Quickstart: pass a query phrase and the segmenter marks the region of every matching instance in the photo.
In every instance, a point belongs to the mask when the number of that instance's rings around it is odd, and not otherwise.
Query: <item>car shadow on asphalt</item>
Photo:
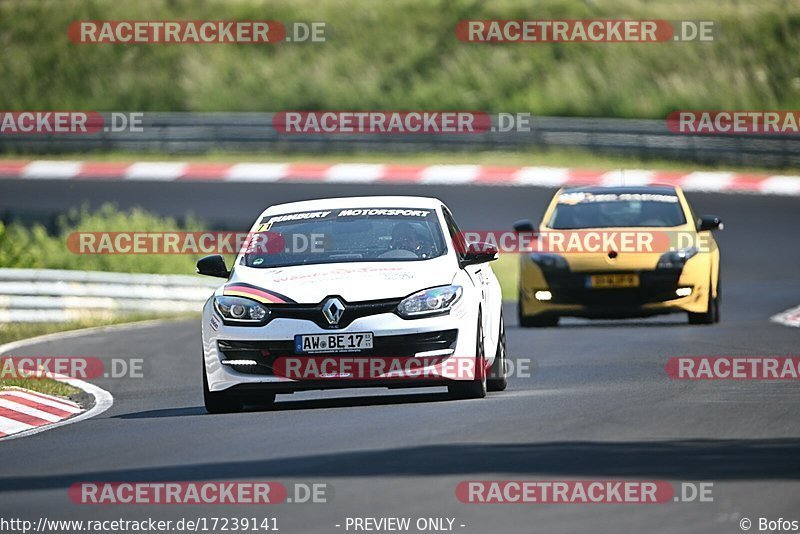
[[[473,477],[492,474],[502,477],[585,477],[594,478],[736,481],[763,480],[800,481],[800,437],[771,439],[696,439],[624,442],[564,441],[533,443],[456,443],[370,450],[288,455],[262,460],[226,461],[95,471],[77,470],[73,473],[48,476],[13,476],[0,478],[0,493],[66,487],[82,481],[105,482],[188,481],[306,477],[421,477],[440,476]]]
[[[603,318],[591,319],[564,317],[557,326],[534,327],[526,328],[521,327],[517,320],[516,302],[504,301],[503,310],[507,328],[513,328],[532,332],[541,331],[554,331],[572,328],[576,329],[597,327],[602,328],[647,327],[661,327],[690,326],[684,313],[664,314],[646,317],[634,317],[614,319]]]
[[[283,396],[279,394],[278,401],[273,405],[267,406],[255,404],[247,404],[244,413],[269,411],[273,412],[303,410],[311,410],[390,405],[428,403],[455,400],[446,392],[440,393],[403,394],[387,395],[377,395],[295,400],[281,400]],[[171,408],[152,410],[116,415],[114,419],[141,419],[194,416],[199,415],[209,415],[201,405],[196,407]]]
[[[666,321],[662,320],[657,321],[647,320],[594,320],[583,322],[575,322],[561,323],[556,326],[537,327],[525,328],[519,326],[516,322],[507,324],[508,328],[515,328],[534,332],[542,330],[556,331],[562,329],[608,328],[615,328],[676,327],[680,326],[687,327],[691,326],[687,321],[675,320]],[[693,329],[699,327],[691,325]]]

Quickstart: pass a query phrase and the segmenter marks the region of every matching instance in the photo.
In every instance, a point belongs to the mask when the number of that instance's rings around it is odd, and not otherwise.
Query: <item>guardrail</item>
[[[497,115],[492,117],[492,129],[483,133],[467,134],[295,134],[282,134],[273,127],[273,113],[149,113],[144,113],[140,132],[121,132],[105,131],[84,135],[44,134],[30,135],[5,133],[0,136],[0,152],[53,153],[119,150],[133,152],[199,153],[214,150],[229,150],[241,152],[348,152],[378,150],[384,152],[504,150],[563,148],[587,150],[594,153],[652,158],[677,159],[702,163],[738,165],[754,165],[779,168],[800,166],[800,135],[684,135],[671,133],[664,120],[567,118],[559,117],[532,117],[530,132],[500,132]]]
[[[63,270],[23,269],[0,269],[0,323],[17,322],[62,322],[101,317],[108,318],[131,313],[173,313],[200,311],[203,304],[221,282],[196,276],[138,274]]]

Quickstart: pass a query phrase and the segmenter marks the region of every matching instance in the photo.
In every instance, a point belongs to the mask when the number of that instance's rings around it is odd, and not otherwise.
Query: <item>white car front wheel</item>
[[[448,392],[453,396],[460,399],[481,398],[485,398],[487,391],[487,374],[485,362],[485,349],[483,336],[482,317],[480,312],[478,316],[475,367],[475,376],[473,380],[469,381],[454,381],[448,384]]]
[[[240,412],[243,408],[243,404],[241,398],[233,396],[224,392],[211,392],[209,389],[207,373],[204,365],[202,370],[203,376],[203,390],[204,404],[207,412],[212,414]]]

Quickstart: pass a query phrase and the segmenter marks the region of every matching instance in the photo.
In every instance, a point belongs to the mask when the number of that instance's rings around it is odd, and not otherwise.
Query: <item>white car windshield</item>
[[[399,261],[419,261],[442,256],[447,249],[439,223],[436,211],[432,209],[376,207],[322,210],[266,216],[260,221],[251,237],[250,245],[240,259],[240,264],[256,268],[270,268],[300,265],[332,263]]]

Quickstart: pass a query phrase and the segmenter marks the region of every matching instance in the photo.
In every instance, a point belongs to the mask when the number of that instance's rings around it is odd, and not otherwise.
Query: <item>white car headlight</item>
[[[261,324],[265,322],[269,316],[270,312],[266,307],[255,301],[250,299],[240,297],[228,296],[218,296],[214,298],[214,307],[226,322],[236,324]]]
[[[451,285],[432,288],[420,291],[409,296],[402,300],[397,307],[397,311],[400,316],[404,318],[413,318],[449,312],[451,306],[458,301],[461,296],[463,291],[461,286],[455,285]]]

